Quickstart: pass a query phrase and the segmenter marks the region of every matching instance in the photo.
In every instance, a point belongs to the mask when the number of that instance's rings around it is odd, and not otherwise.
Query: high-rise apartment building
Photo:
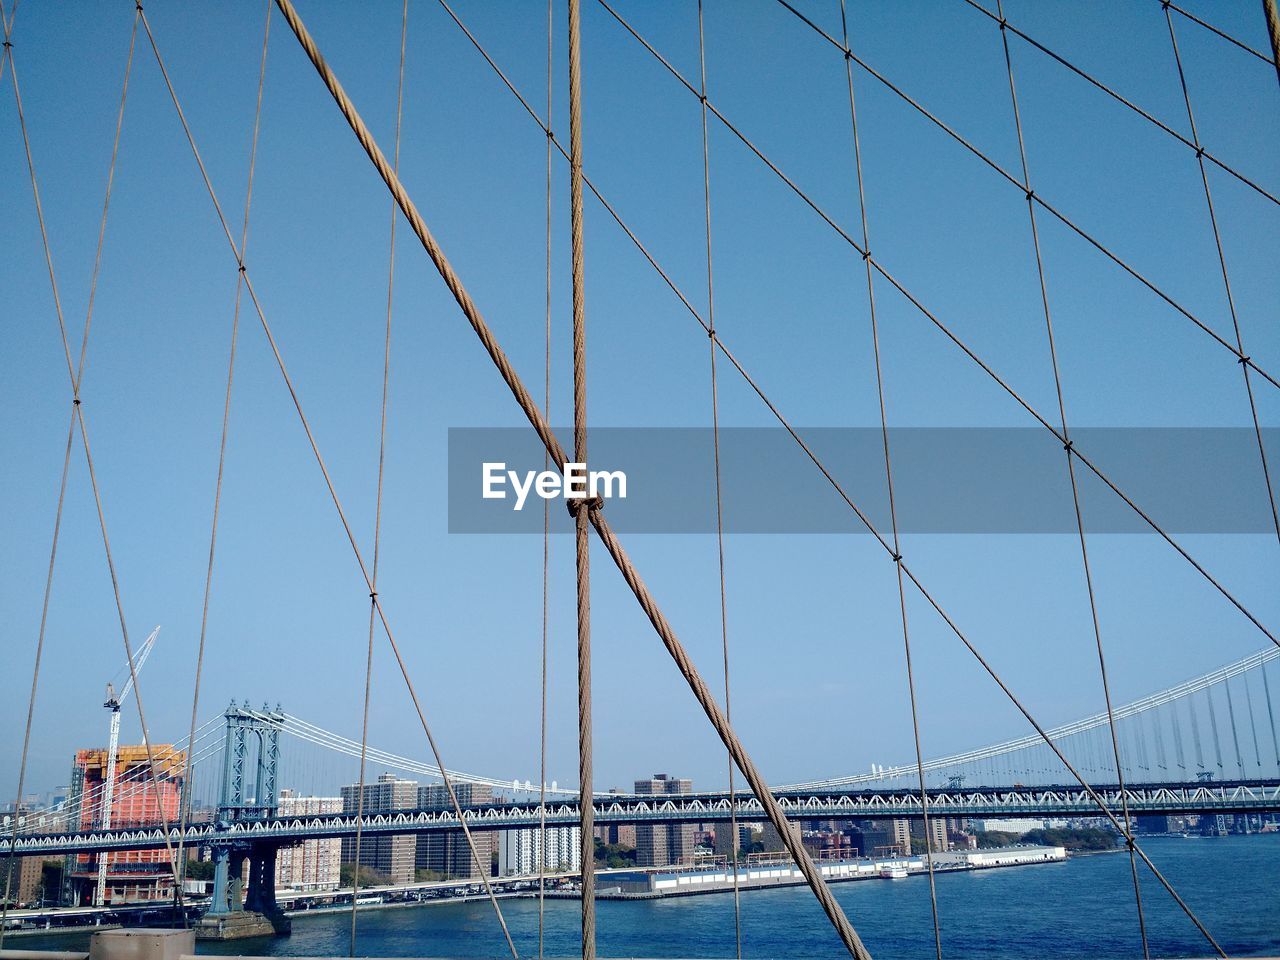
[[[695,844],[694,839],[695,828],[692,824],[672,825],[641,824],[636,827],[637,866],[659,866],[684,862],[692,858]],[[679,795],[692,793],[692,780],[675,778],[663,773],[647,779],[634,781],[634,793],[646,796]]]
[[[950,849],[946,818],[932,817],[929,821],[929,836],[930,840],[929,847],[932,852],[944,852]],[[911,836],[920,839],[925,837],[924,819],[920,818],[911,820]]]
[[[473,832],[472,836],[476,849],[476,857],[472,856],[465,834],[459,830],[446,833],[424,834],[418,838],[416,853],[416,869],[430,870],[446,878],[463,879],[490,875],[492,859],[495,852],[495,835],[491,832]],[[493,803],[492,786],[462,781],[454,781],[453,788],[459,804],[465,806]],[[432,784],[419,787],[417,794],[417,806],[422,809],[451,810],[453,806],[444,784]]]
[[[414,878],[418,837],[412,834],[362,836],[359,863],[384,875],[393,883],[401,884],[412,882]],[[363,790],[363,811],[365,815],[412,809],[418,806],[418,781],[400,779],[393,774],[387,773],[380,776],[376,782],[365,784]],[[342,813],[355,814],[360,804],[361,791],[358,783],[341,788]],[[341,853],[342,862],[355,862],[355,838],[343,838]]]
[[[150,764],[146,745],[118,746],[109,809],[111,826],[122,828],[177,824],[180,814],[186,753],[168,744],[153,744],[154,770]],[[99,873],[99,856],[105,857],[107,868],[104,901],[109,904],[172,899],[174,879],[165,849],[75,855],[67,858],[64,879],[71,904],[91,904]],[[79,750],[74,759],[68,803],[68,821],[84,831],[99,828],[104,822],[108,752],[105,748]]]
[[[277,853],[276,868],[276,887],[308,891],[334,890],[340,887],[342,838],[305,839],[301,845],[281,847]],[[281,789],[278,798],[278,811],[281,816],[301,816],[342,813],[344,804],[343,797],[310,797],[298,796],[290,789]]]
[[[501,831],[497,834],[498,876],[527,876],[537,873],[539,857],[543,859],[543,870],[550,873],[578,871],[581,864],[580,827],[559,827],[546,829],[546,845],[543,849],[540,829],[534,828]]]

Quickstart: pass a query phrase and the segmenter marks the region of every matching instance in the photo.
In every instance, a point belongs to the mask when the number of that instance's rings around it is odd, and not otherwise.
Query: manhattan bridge
[[[996,33],[1018,145],[1018,165],[1003,164],[859,53],[855,5],[817,15],[810,6],[774,0],[780,15],[813,42],[812,54],[840,60],[846,81],[852,186],[861,212],[857,228],[845,226],[708,93],[702,2],[696,2],[699,74],[686,76],[611,0],[596,0],[604,19],[672,81],[674,94],[701,119],[708,292],[712,284],[710,128],[733,138],[774,182],[860,263],[870,317],[889,509],[888,528],[874,519],[737,355],[715,325],[714,300],[698,307],[626,218],[626,202],[605,192],[584,170],[581,0],[567,2],[568,137],[550,117],[553,11],[548,9],[548,109],[543,114],[446,0],[437,0],[486,78],[515,100],[546,145],[548,259],[552,241],[552,175],[557,164],[568,162],[572,267],[573,423],[571,451],[549,425],[550,333],[544,400],[528,386],[398,175],[409,3],[404,4],[394,142],[377,140],[293,0],[266,2],[246,201],[238,224],[221,201],[170,69],[172,55],[141,1],[120,7],[132,25],[84,330],[78,343],[64,309],[41,197],[49,195],[19,77],[40,51],[22,48],[18,4],[0,0],[5,39],[3,61],[15,109],[6,124],[21,144],[70,388],[66,448],[17,784],[22,801],[68,470],[76,447],[83,452],[119,619],[120,635],[148,761],[132,779],[79,799],[78,821],[97,827],[71,830],[58,810],[26,809],[5,820],[4,850],[11,858],[164,849],[176,879],[191,849],[208,850],[216,864],[212,912],[225,911],[229,876],[248,863],[252,908],[274,910],[273,868],[277,851],[306,840],[447,832],[463,835],[477,858],[473,834],[496,830],[580,826],[583,864],[593,863],[595,827],[619,824],[771,823],[850,956],[872,955],[790,824],[807,820],[920,819],[936,818],[1058,816],[1102,818],[1122,839],[1133,881],[1135,920],[1147,952],[1143,897],[1171,897],[1203,936],[1206,951],[1227,954],[1144,849],[1133,822],[1139,814],[1196,815],[1220,823],[1237,816],[1280,813],[1280,740],[1273,697],[1280,628],[1267,622],[1072,436],[1055,345],[1052,297],[1039,230],[1062,227],[1201,337],[1208,361],[1238,368],[1270,519],[1280,542],[1272,463],[1256,395],[1280,387],[1280,370],[1246,350],[1215,208],[1213,185],[1226,181],[1273,215],[1278,185],[1258,182],[1199,135],[1195,89],[1187,81],[1180,44],[1191,30],[1215,39],[1224,54],[1251,58],[1280,75],[1280,17],[1272,0],[1257,13],[1273,44],[1269,54],[1175,3],[1151,0],[1151,10],[1166,26],[1186,123],[1167,122],[1056,50],[1054,42],[1007,17],[1002,5],[961,0]],[[469,772],[447,767],[395,635],[394,607],[378,593],[379,525],[370,552],[361,547],[246,257],[258,132],[273,16],[312,69],[392,199],[392,262],[398,225],[434,267],[553,466],[588,462],[584,207],[587,196],[676,299],[709,343],[722,626],[725,602],[716,377],[740,378],[865,531],[893,570],[916,755],[899,762],[797,783],[778,783],[755,764],[729,713],[729,637],[723,628],[724,688],[714,691],[613,528],[604,501],[585,497],[568,501],[575,535],[578,787],[546,782],[545,647],[543,756],[537,770]],[[168,102],[236,277],[235,318],[252,317],[261,329],[353,559],[356,585],[368,601],[369,653],[384,639],[400,672],[426,745],[421,759],[377,748],[368,737],[369,686],[365,677],[364,728],[356,739],[275,706],[237,703],[211,716],[200,690],[228,428],[224,412],[190,730],[171,745],[153,746],[105,511],[80,392],[129,82],[135,57],[153,57]],[[877,291],[900,294],[935,332],[1063,450],[1104,710],[1054,727],[1041,722],[906,552],[900,534],[877,314]],[[876,199],[864,181],[857,93],[875,84],[997,179],[1025,211],[1057,401],[1056,409],[1037,406],[948,322],[947,311],[916,293],[906,271],[872,253],[868,213]],[[1197,173],[1225,296],[1227,325],[1183,303],[1069,209],[1035,189],[1019,100],[1018,65],[1029,55],[1042,58],[1178,146]],[[600,791],[593,777],[590,538],[596,537],[726,750],[729,789],[659,797]],[[1259,651],[1131,702],[1114,701],[1107,674],[1108,639],[1100,629],[1081,481],[1097,481],[1256,634]],[[942,757],[923,752],[906,597],[926,603],[1025,723],[1014,738]],[[362,786],[370,765],[439,781],[450,799],[446,808],[281,816],[282,771],[336,756],[357,765]],[[148,790],[160,763],[180,756],[187,793],[174,823],[112,827],[110,806]],[[582,957],[595,957],[595,901],[592,871],[581,872]],[[388,327],[379,442],[377,525],[381,523],[393,266],[388,279]],[[463,804],[454,786],[459,783],[486,784],[502,795],[491,803]],[[196,783],[208,790],[209,820],[192,818]],[[482,880],[512,955],[518,955],[490,883]],[[944,955],[937,904],[931,899],[937,957]],[[226,412],[231,409],[234,345],[226,378]],[[931,894],[934,862],[926,849]]]

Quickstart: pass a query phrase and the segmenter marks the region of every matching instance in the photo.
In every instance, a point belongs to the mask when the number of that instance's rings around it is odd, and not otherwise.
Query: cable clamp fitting
[[[1007,29],[1008,25],[1007,19],[1001,16],[998,22],[999,29],[1003,32]]]
[[[869,261],[871,257],[871,252],[868,246],[868,248],[862,251],[861,258],[865,262]]]
[[[604,505],[603,497],[597,496],[588,498],[571,498],[566,501],[566,505],[570,515],[576,518],[580,509],[585,505],[589,513],[601,510]]]
[[[1069,454],[1073,452],[1074,441],[1067,439],[1063,444],[1063,449]]]
[[[376,591],[371,591],[368,595],[372,601],[376,601],[378,594]]]
[[[77,396],[73,398],[73,405],[77,407],[81,406],[81,399]]]
[[[709,338],[714,341],[716,338],[716,331],[714,327],[707,327],[707,334]]]
[[[1035,200],[1035,191],[1032,189],[1027,189],[1025,192],[1025,198],[1029,203]]]
[[[853,57],[851,50],[847,48],[844,48],[844,58],[848,61],[852,61]]]
[[[895,552],[892,555],[892,559],[895,564],[901,564],[903,558],[901,553]]]
[[[1246,355],[1239,355],[1237,361],[1237,362],[1243,365],[1247,365],[1251,364],[1251,357]]]

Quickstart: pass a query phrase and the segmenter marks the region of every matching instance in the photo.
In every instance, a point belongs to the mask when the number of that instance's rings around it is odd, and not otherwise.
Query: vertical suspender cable
[[[730,668],[727,615],[724,539],[723,534],[722,484],[720,451],[716,360],[717,354],[714,301],[708,119],[706,105],[706,72],[705,37],[702,0],[697,0],[699,51],[701,86],[701,129],[702,133],[708,306],[708,332],[710,351],[710,374],[716,514],[720,611],[724,676],[725,716],[731,722]],[[727,753],[728,785],[730,809],[730,856],[734,898],[735,941],[736,957],[741,960],[742,946],[740,887],[738,856],[739,838],[734,766],[732,756]]]
[[[395,265],[395,245],[398,210],[393,201],[390,210],[388,272],[379,430],[379,450],[377,471],[368,635],[363,695],[359,776],[357,787],[357,814],[352,875],[352,898],[349,941],[349,955],[355,958],[357,939],[357,908],[362,838],[362,826],[367,768],[368,725],[372,675],[374,638],[377,615],[377,586],[380,558],[380,539],[384,475]],[[404,0],[402,8],[393,163],[393,168],[398,170],[401,141],[408,5],[408,0]]]
[[[862,230],[870,320],[887,488],[892,531],[892,539],[909,697],[925,845],[925,855],[928,874],[931,912],[936,957],[941,960],[942,950],[933,857],[933,839],[923,761],[923,755],[905,593],[905,587],[891,462],[883,372],[878,335],[878,320],[870,253],[869,229],[854,88],[852,77],[851,57],[846,56],[845,61],[857,187]],[[846,3],[841,0],[841,25],[845,49],[849,49],[849,38]]]
[[[1170,9],[1166,3],[1164,10],[1182,94],[1188,118],[1192,139],[1198,151],[1196,156],[1229,312],[1232,322],[1238,356],[1244,356],[1241,328],[1232,290],[1221,236],[1203,154],[1200,150],[1200,141],[1185,72]],[[1278,543],[1280,543],[1280,511],[1278,511],[1248,363],[1240,362],[1246,394],[1255,431],[1256,440],[1274,528]]]
[[[592,725],[590,616],[589,513],[596,509],[584,499],[572,502],[575,525],[579,725],[579,776],[581,827],[582,958],[595,960],[594,853],[594,819],[592,785]],[[583,219],[580,0],[568,0],[571,205],[574,444],[574,461],[585,466],[587,457]]]
[[[1277,0],[1262,0],[1262,4],[1272,51],[1272,59],[1276,66],[1278,80],[1280,80],[1280,11],[1277,6]]]
[[[549,584],[550,500],[543,498],[542,603],[540,694],[540,738],[538,875],[538,958],[542,960],[544,953],[545,916],[545,869],[547,857],[546,798],[547,766],[547,729]],[[547,103],[545,127],[546,132],[545,285],[544,355],[544,411],[550,416],[552,329],[552,249],[553,137],[551,133],[553,94],[553,52],[554,0],[547,0]],[[550,468],[550,454],[544,449],[544,471]]]
[[[240,314],[244,284],[243,262],[246,251],[263,99],[272,8],[271,0],[266,0],[262,46],[243,217],[226,382],[208,555],[194,678],[188,749],[184,774],[184,788],[178,842],[179,881],[174,894],[185,926],[187,914],[183,908],[186,862],[183,856],[186,828],[190,819],[193,789],[190,782],[191,754],[196,728],[205,651],[209,608],[229,425]]]

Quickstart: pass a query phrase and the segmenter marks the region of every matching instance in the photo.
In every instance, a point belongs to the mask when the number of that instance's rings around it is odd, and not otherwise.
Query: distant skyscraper
[[[340,887],[340,868],[343,842],[341,838],[307,839],[301,845],[281,847],[277,853],[276,870],[276,886],[302,890],[331,890]],[[278,812],[280,816],[303,816],[343,812],[344,800],[340,797],[301,797],[286,788],[279,791]]]
[[[418,839],[416,855],[416,868],[431,870],[448,878],[463,879],[490,875],[496,836],[491,832],[473,832],[472,836],[476,849],[476,858],[472,856],[465,834],[459,830],[446,833],[422,834]],[[459,781],[452,783],[459,804],[465,806],[493,803],[492,787],[484,784]],[[453,805],[443,784],[432,784],[420,787],[417,794],[417,805],[422,809],[452,810]]]
[[[678,864],[692,857],[694,849],[694,824],[680,825],[665,825],[639,824],[636,828],[637,866],[660,866],[670,864]],[[679,795],[692,793],[692,780],[674,778],[665,773],[655,775],[648,779],[635,781],[634,792],[640,795]]]
[[[410,883],[414,878],[416,853],[418,838],[412,834],[362,836],[359,863],[386,876],[394,883]],[[418,807],[418,782],[410,780],[402,780],[389,772],[380,776],[376,782],[365,784],[363,792],[363,813],[368,815]],[[342,811],[345,815],[357,813],[360,798],[360,785],[354,784],[341,788]],[[344,838],[342,842],[342,862],[355,862],[355,838]]]
[[[531,875],[537,873],[539,856],[542,852],[541,831],[536,828],[500,831],[497,836],[498,874],[504,876]],[[547,828],[545,854],[543,858],[543,869],[547,872],[562,872],[577,871],[581,865],[580,827]]]

